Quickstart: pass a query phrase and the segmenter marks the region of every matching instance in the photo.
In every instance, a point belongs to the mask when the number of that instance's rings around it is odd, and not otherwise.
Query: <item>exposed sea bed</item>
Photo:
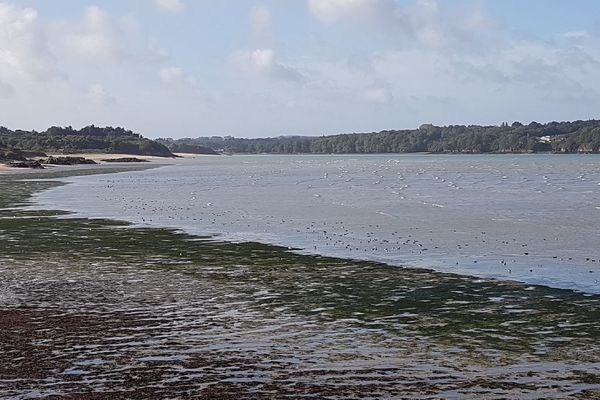
[[[117,218],[142,226],[178,228],[193,234],[240,242],[255,241],[295,248],[302,252],[344,258],[376,261],[401,266],[410,265],[475,276],[516,280],[600,294],[600,155],[451,155],[362,155],[357,156],[259,156],[203,157],[193,160],[182,160],[180,165],[140,172],[68,179],[71,184],[35,195],[37,207],[43,209],[59,206],[83,217]]]
[[[284,248],[255,243],[228,243],[167,229],[134,227],[118,221],[79,218],[60,212],[22,209],[30,192],[59,185],[48,181],[22,181],[4,177],[0,182],[0,274],[3,284],[0,293],[0,395],[15,398],[62,396],[72,398],[104,398],[125,397],[132,398],[201,396],[209,398],[269,398],[275,397],[359,398],[596,398],[600,393],[600,298],[596,295],[508,281],[475,278],[420,269],[390,267],[383,264],[297,254]]]

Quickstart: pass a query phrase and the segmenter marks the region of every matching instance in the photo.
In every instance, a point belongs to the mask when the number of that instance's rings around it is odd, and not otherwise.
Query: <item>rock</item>
[[[11,161],[26,161],[32,157],[44,157],[47,155],[41,152],[29,151],[25,151],[20,149],[12,148],[2,148],[0,151],[0,160]]]
[[[57,157],[51,156],[42,163],[52,165],[68,165],[91,164],[98,164],[94,160],[83,158],[85,157],[74,157],[70,156],[62,157]]]
[[[114,163],[118,162],[122,163],[141,162],[148,162],[148,160],[136,158],[134,157],[124,157],[120,158],[108,159],[103,159],[100,161],[107,162],[114,162]]]
[[[40,169],[44,169],[44,167],[39,161],[33,160],[27,160],[23,161],[19,161],[7,163],[6,165],[10,167],[17,168],[27,168]]]

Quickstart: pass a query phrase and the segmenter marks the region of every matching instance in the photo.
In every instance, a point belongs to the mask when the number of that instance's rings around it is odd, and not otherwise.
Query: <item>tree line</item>
[[[179,139],[157,139],[172,150],[179,146],[184,146],[193,153],[194,145],[226,153],[262,153],[285,154],[308,153],[322,154],[389,153],[410,153],[419,152],[442,153],[508,153],[553,152],[569,153],[586,152],[600,152],[600,121],[596,120],[583,121],[538,123],[534,121],[526,125],[516,122],[511,124],[505,123],[498,126],[461,125],[439,126],[425,124],[414,130],[388,130],[379,132],[342,134],[316,137],[300,136],[285,136],[253,139],[217,136]]]
[[[439,126],[425,124],[414,130],[390,130],[368,133],[354,133],[315,137],[311,136],[285,136],[254,139],[216,136],[194,138],[149,140],[138,134],[120,127],[97,127],[92,125],[76,130],[71,127],[52,127],[42,132],[17,130],[0,127],[0,149],[20,149],[32,152],[61,153],[89,153],[93,152],[118,153],[172,157],[174,152],[205,154],[223,153],[274,154],[289,154],[312,153],[316,154],[403,153],[425,152],[434,153],[507,153],[552,152],[570,153],[585,152],[600,152],[600,120],[588,120],[584,121],[538,123],[532,122],[526,125],[516,122],[510,124],[504,123],[498,126],[461,125]]]

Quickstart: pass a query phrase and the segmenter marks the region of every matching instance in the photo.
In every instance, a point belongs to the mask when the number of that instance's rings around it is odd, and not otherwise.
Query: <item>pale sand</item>
[[[127,154],[105,153],[88,153],[66,154],[50,154],[49,152],[48,156],[61,157],[82,157],[96,161],[99,165],[118,164],[120,163],[109,163],[103,162],[101,160],[121,158],[136,158],[146,160],[151,163],[164,164],[176,164],[178,159],[153,156],[147,156]],[[94,167],[94,165],[55,166],[44,169],[14,168],[8,166],[4,164],[0,163],[0,174],[14,173],[33,172],[55,171],[59,168],[64,169],[70,169],[84,166],[87,168]],[[180,155],[185,158],[190,158],[189,155]],[[47,157],[37,157],[33,159],[44,159]],[[129,164],[136,165],[136,163],[126,163]]]
[[[129,154],[107,153],[87,153],[65,154],[52,154],[48,153],[48,156],[61,157],[82,157],[93,160],[97,162],[101,162],[106,159],[129,158],[136,158],[154,162],[169,163],[173,163],[175,159],[171,158],[152,156],[137,155]]]

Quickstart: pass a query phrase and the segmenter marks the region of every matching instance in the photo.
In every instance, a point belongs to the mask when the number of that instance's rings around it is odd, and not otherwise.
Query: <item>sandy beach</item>
[[[0,162],[0,174],[19,173],[37,172],[54,171],[76,169],[84,169],[97,168],[104,165],[139,165],[138,163],[126,162],[122,163],[114,162],[107,162],[102,160],[112,160],[122,158],[135,158],[147,161],[149,163],[165,165],[175,164],[183,158],[191,158],[196,155],[186,154],[178,154],[179,158],[171,158],[152,156],[137,155],[117,153],[81,153],[71,154],[49,153],[48,156],[59,157],[83,157],[94,161],[98,164],[65,166],[55,165],[45,165],[45,169],[14,168]],[[40,160],[48,157],[38,157],[34,159]]]
[[[181,159],[201,158],[208,157],[216,157],[213,155],[186,153],[174,153],[178,158],[161,157],[120,153],[86,153],[64,154],[59,154],[49,153],[48,156],[61,157],[82,157],[93,160],[99,163],[103,163],[103,160],[125,158],[134,158],[164,164],[176,164]]]
[[[133,154],[115,153],[82,153],[68,154],[48,153],[48,156],[59,157],[83,157],[95,161],[99,163],[103,163],[103,160],[111,159],[128,158],[135,158],[152,162],[170,163],[174,163],[177,159],[172,158],[153,156],[137,155]]]

